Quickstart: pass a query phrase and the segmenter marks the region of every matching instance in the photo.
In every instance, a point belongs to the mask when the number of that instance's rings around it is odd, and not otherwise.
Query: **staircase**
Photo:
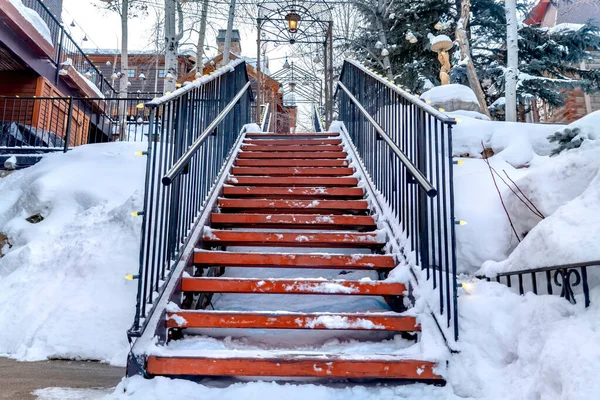
[[[418,340],[421,327],[417,318],[402,307],[407,288],[404,283],[384,279],[397,264],[395,258],[383,251],[388,239],[384,231],[378,230],[377,219],[338,133],[297,134],[246,133],[222,188],[215,208],[203,227],[190,264],[172,281],[178,281],[177,294],[158,314],[162,315],[160,323],[169,334],[163,342],[145,349],[146,372],[150,375],[175,377],[216,376],[294,378],[303,377],[333,379],[390,379],[443,384],[434,362],[414,358],[415,351],[402,353]]]

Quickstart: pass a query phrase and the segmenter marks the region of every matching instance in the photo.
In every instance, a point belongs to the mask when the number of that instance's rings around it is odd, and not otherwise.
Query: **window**
[[[129,69],[128,72],[128,78],[135,78],[136,76],[136,69]]]
[[[163,69],[159,70],[158,71],[158,77],[161,78],[165,78],[166,74],[166,71]]]

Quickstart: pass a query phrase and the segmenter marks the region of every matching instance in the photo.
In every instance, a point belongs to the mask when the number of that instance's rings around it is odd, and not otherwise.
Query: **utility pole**
[[[505,0],[505,12],[507,24],[507,67],[505,75],[505,121],[517,122],[517,95],[516,91],[518,74],[518,35],[516,11],[516,0]]]
[[[229,14],[227,28],[225,38],[223,57],[223,65],[227,65],[229,63],[230,55],[231,39],[232,33],[235,14],[236,0],[230,0]]]

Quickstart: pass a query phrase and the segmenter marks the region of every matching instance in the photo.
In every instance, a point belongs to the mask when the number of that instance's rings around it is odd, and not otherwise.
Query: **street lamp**
[[[285,16],[285,20],[287,21],[288,25],[288,31],[293,34],[297,32],[298,30],[298,24],[300,20],[300,15],[298,14],[293,10]]]
[[[282,67],[284,68],[282,69],[288,69],[290,68],[290,64],[289,64],[287,56],[286,57],[286,58],[284,63]]]

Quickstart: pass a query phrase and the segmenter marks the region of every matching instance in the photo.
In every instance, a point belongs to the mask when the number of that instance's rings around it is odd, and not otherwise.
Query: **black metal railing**
[[[321,108],[318,104],[314,104],[313,107],[313,120],[314,128],[315,132],[323,132],[325,131],[324,124],[324,118],[321,112]]]
[[[56,69],[55,83],[58,83],[61,75],[69,73],[69,68],[73,68],[75,74],[79,74],[81,79],[89,81],[93,86],[92,88],[98,96],[116,97],[118,93],[111,84],[66,30],[64,26],[59,20],[48,8],[42,0],[27,0],[25,5],[37,12],[48,27],[54,48],[54,53],[50,60],[55,65]]]
[[[338,84],[339,119],[343,122],[374,185],[382,194],[390,209],[389,219],[407,240],[402,244],[406,257],[424,272],[414,275],[417,280],[427,279],[437,291],[436,300],[429,305],[441,316],[445,316],[447,326],[453,330],[454,340],[458,339],[455,238],[454,226],[456,222],[454,216],[452,143],[452,127],[455,121],[355,61],[345,60]]]
[[[140,336],[144,331],[146,324],[171,277],[171,273],[197,224],[205,206],[205,201],[215,188],[215,182],[244,125],[251,121],[251,105],[252,97],[245,64],[242,60],[237,60],[218,70],[212,75],[147,104],[150,110],[150,135],[156,139],[148,142],[146,180],[143,216],[137,300],[134,322],[129,332],[130,337]]]
[[[589,307],[590,303],[588,267],[600,267],[600,261],[596,261],[575,263],[500,273],[494,276],[488,276],[479,278],[502,283],[515,290],[521,295],[530,292],[541,295],[558,295],[564,298],[573,304],[576,304],[576,294],[580,293],[583,295],[585,307]]]
[[[77,98],[0,96],[0,151],[14,152],[16,149],[35,152],[50,151],[64,151],[83,144],[105,142],[118,140],[129,141],[147,141],[149,125],[149,113],[144,104],[150,98]]]
[[[262,133],[263,132],[269,132],[270,129],[271,115],[270,103],[268,103],[262,106],[261,119],[260,125]]]

